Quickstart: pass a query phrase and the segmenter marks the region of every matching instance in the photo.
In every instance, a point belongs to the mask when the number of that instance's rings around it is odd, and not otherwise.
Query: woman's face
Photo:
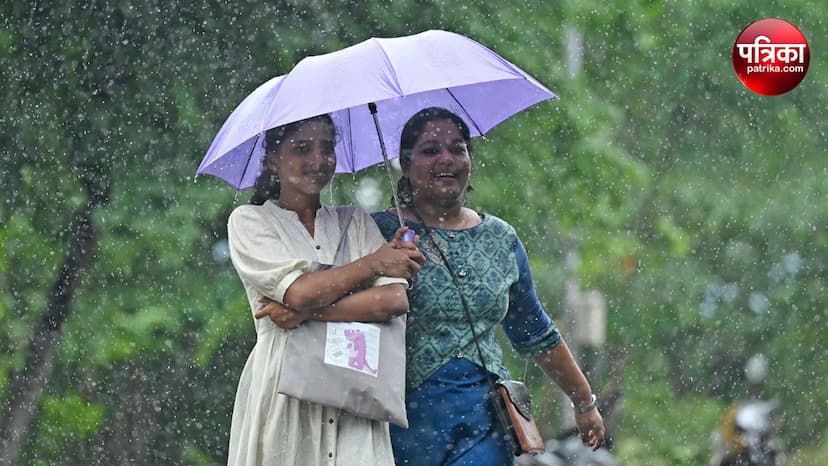
[[[278,147],[277,152],[268,154],[268,165],[278,173],[280,181],[281,198],[292,195],[318,195],[331,179],[334,173],[336,165],[334,133],[333,128],[327,121],[316,119],[302,123],[293,133],[287,135]]]
[[[471,160],[467,145],[457,125],[449,119],[429,121],[412,149],[410,161],[403,169],[403,175],[409,178],[415,200],[422,202],[432,202],[440,204],[462,202],[468,183],[471,170]]]

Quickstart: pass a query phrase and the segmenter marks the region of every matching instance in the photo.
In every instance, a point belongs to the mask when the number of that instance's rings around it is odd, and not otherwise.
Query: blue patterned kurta
[[[486,398],[488,388],[482,366],[458,292],[438,252],[420,224],[408,223],[421,237],[419,247],[428,260],[416,277],[413,289],[409,294],[410,309],[407,330],[407,406],[410,426],[408,430],[392,428],[392,441],[397,464],[507,464],[513,459],[507,451],[504,458],[493,455],[493,451],[504,453],[504,446]],[[503,379],[510,377],[502,361],[502,351],[495,335],[496,326],[501,325],[514,348],[525,357],[532,357],[557,345],[561,337],[554,323],[544,311],[536,296],[526,253],[513,228],[498,217],[484,215],[480,225],[462,230],[431,228],[433,238],[446,256],[462,287],[471,312],[487,368]],[[397,216],[381,211],[373,215],[384,237],[391,238],[398,226]]]

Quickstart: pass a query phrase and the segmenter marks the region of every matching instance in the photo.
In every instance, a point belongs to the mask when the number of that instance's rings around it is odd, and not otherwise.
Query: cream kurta
[[[337,409],[302,401],[276,392],[286,340],[284,331],[267,318],[254,320],[258,340],[241,374],[233,412],[228,465],[311,465],[394,465],[387,423],[356,417]],[[341,235],[337,212],[343,207],[322,206],[317,212],[315,223],[315,238],[310,236],[294,212],[282,209],[270,201],[261,206],[243,205],[234,210],[228,221],[228,232],[232,262],[244,286],[253,314],[261,297],[266,296],[282,303],[287,288],[314,262],[331,264]],[[351,258],[362,257],[377,250],[385,241],[371,217],[363,209],[356,208],[348,232]],[[406,283],[403,279],[380,278],[374,281],[374,286],[392,283]]]

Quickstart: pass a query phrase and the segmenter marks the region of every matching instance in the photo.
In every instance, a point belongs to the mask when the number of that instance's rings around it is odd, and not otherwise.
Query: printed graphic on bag
[[[324,363],[353,370],[376,377],[379,364],[379,356],[380,328],[372,325],[360,323],[327,323],[327,331]]]

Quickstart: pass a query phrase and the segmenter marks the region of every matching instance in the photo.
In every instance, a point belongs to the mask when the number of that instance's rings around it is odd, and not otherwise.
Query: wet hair
[[[298,130],[300,126],[309,121],[319,120],[330,124],[331,128],[334,128],[333,121],[329,114],[324,114],[283,125],[266,131],[264,139],[262,143],[265,150],[265,156],[262,161],[262,166],[261,171],[254,184],[254,192],[249,202],[250,204],[261,205],[271,199],[278,199],[280,194],[280,181],[277,172],[268,166],[267,162],[270,155],[276,153],[283,142]]]
[[[427,123],[435,121],[448,120],[456,125],[466,145],[470,158],[473,152],[469,127],[463,119],[456,114],[446,109],[438,107],[429,107],[418,112],[407,121],[403,128],[400,141],[399,157],[401,166],[406,167],[410,162],[413,149],[417,141],[425,130]],[[402,175],[397,182],[397,190],[401,207],[409,205],[413,202],[412,191],[410,180]],[[474,190],[469,183],[466,192]]]

